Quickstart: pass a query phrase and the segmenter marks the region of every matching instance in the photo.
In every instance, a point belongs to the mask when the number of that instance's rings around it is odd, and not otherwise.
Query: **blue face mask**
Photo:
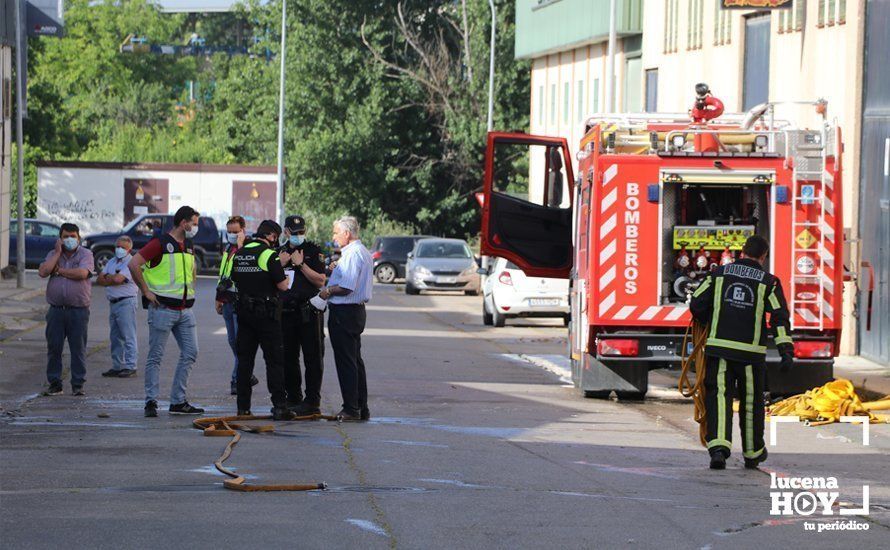
[[[126,249],[122,247],[116,247],[115,252],[115,254],[118,259],[122,259],[124,258],[128,255],[129,251]]]
[[[226,237],[229,244],[233,244],[233,245],[237,243],[238,233],[234,233],[228,232]]]
[[[305,241],[305,236],[303,235],[292,235],[289,237],[289,241],[290,245],[295,247],[298,246],[302,245]]]
[[[73,237],[67,237],[63,239],[63,245],[66,250],[71,251],[75,250],[79,244],[77,238]]]

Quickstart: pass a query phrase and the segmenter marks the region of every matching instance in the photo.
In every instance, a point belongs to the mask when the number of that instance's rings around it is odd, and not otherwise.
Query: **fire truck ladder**
[[[823,124],[819,143],[797,143],[794,165],[794,188],[792,192],[792,218],[793,252],[791,259],[792,286],[790,293],[791,325],[795,329],[795,314],[800,315],[806,324],[804,328],[817,328],[824,331],[824,309],[831,307],[825,299],[825,285],[828,278],[826,267],[834,267],[826,258],[833,258],[825,244],[835,240],[834,229],[825,220],[826,209],[833,216],[833,204],[825,198],[825,190],[833,187],[833,177],[827,170],[827,141],[828,137],[827,124]],[[804,256],[798,254],[811,254],[815,251],[809,246],[800,246],[796,238],[800,233],[814,228],[818,231],[818,246],[815,250],[816,254],[816,268],[814,274],[803,274],[798,271],[797,261]],[[799,211],[806,211],[806,206],[819,204],[819,215],[817,221],[810,221],[808,215],[803,222],[798,217]],[[802,299],[798,297],[803,291],[797,287],[818,284],[818,292],[815,299]],[[813,191],[805,194],[806,184],[819,181],[818,189],[813,186]]]

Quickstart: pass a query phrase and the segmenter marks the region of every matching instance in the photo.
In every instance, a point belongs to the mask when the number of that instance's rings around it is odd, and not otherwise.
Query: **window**
[[[39,223],[39,230],[33,233],[44,237],[58,237],[60,232],[60,228],[56,226],[52,225],[48,223]]]
[[[542,85],[538,87],[537,116],[537,121],[539,126],[542,126],[544,122],[544,86]]]
[[[689,3],[689,9],[687,13],[687,22],[688,26],[687,33],[687,50],[701,49],[702,45],[703,16],[704,0],[691,0]]]
[[[593,87],[592,91],[593,95],[592,102],[592,113],[600,113],[599,101],[600,79],[596,77],[593,81]]]
[[[848,3],[844,0],[819,0],[818,4],[817,27],[821,28],[825,26],[833,26],[836,24],[845,24],[846,20],[846,4]]]
[[[455,259],[472,258],[473,256],[466,244],[462,242],[452,241],[435,241],[431,240],[418,244],[416,257],[421,258],[451,258]]]
[[[839,24],[845,24],[846,20],[846,0],[838,0],[838,10],[837,19]]]
[[[569,122],[570,94],[570,85],[567,81],[565,84],[564,82],[563,99],[563,123],[566,124]]]
[[[552,124],[556,124],[556,95],[557,93],[556,88],[556,84],[551,84],[550,97],[550,113],[549,122]]]
[[[658,77],[658,69],[648,69],[646,72],[646,88],[645,111],[650,113],[657,112],[657,99]]]
[[[828,3],[828,11],[827,15],[828,25],[832,27],[835,23],[836,5],[836,0],[828,0],[827,5]]]
[[[577,99],[577,108],[576,121],[580,123],[583,119],[585,113],[584,104],[584,80],[578,80],[577,83],[576,95]]]
[[[724,9],[719,1],[715,10],[714,27],[714,46],[726,45],[731,43],[731,14],[730,10]]]
[[[665,0],[665,15],[664,19],[665,23],[664,34],[663,53],[673,53],[677,51],[677,28],[678,24],[679,0]]]
[[[794,32],[803,30],[805,13],[806,0],[794,0],[791,9],[781,10],[778,11],[778,34]]]

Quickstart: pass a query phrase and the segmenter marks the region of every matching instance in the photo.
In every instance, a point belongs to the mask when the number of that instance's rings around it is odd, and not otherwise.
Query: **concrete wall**
[[[169,179],[169,212],[175,212],[181,205],[190,205],[206,216],[214,218],[219,227],[223,227],[232,210],[232,181],[276,182],[276,175],[267,170],[220,172],[188,170],[65,167],[54,166],[50,167],[38,167],[38,219],[58,223],[70,220],[79,225],[83,234],[120,230],[124,223],[124,179]]]
[[[11,181],[12,151],[11,147],[12,127],[11,115],[15,112],[13,106],[6,103],[13,101],[11,91],[13,73],[12,68],[13,60],[11,47],[0,45],[0,268],[6,267],[9,263],[9,232],[11,216]]]

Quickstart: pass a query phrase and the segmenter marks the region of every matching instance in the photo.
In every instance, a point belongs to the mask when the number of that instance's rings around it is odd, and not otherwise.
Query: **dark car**
[[[432,237],[421,235],[414,236],[389,236],[377,237],[371,250],[374,261],[374,274],[378,282],[390,284],[397,278],[404,278],[408,252],[412,251],[418,240]]]
[[[134,253],[147,244],[151,239],[171,230],[173,222],[173,214],[147,214],[136,218],[132,221],[120,232],[111,232],[88,235],[82,241],[83,245],[93,252],[97,271],[101,270],[110,259],[114,257],[114,251],[116,242],[119,237],[125,235],[133,239],[133,249]],[[201,216],[199,220],[199,230],[193,241],[195,249],[196,260],[199,270],[213,267],[220,264],[222,245],[216,223],[212,218]]]
[[[25,262],[27,268],[36,267],[45,260],[49,252],[53,250],[59,237],[60,227],[52,223],[30,219],[25,219]],[[17,262],[18,221],[14,219],[10,221],[9,264],[14,266]]]

